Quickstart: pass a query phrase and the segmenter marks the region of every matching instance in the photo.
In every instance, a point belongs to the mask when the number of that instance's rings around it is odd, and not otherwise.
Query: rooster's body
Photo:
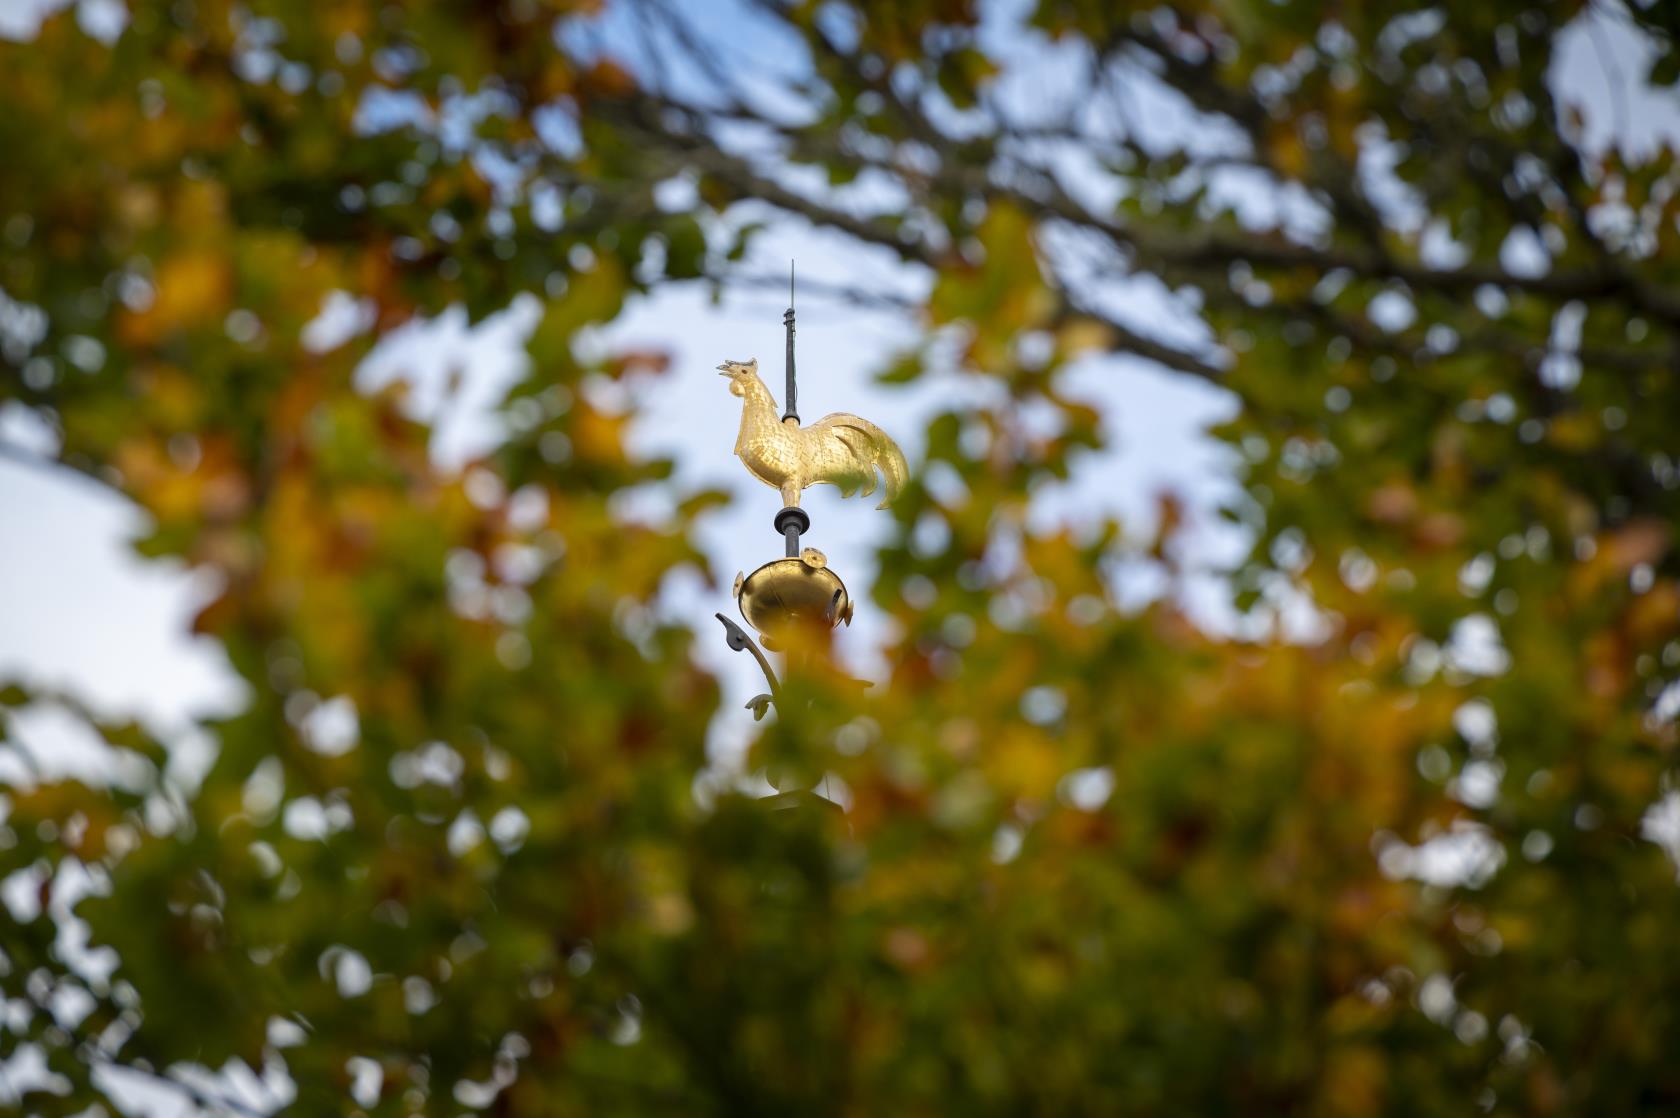
[[[776,402],[757,374],[757,362],[728,362],[718,368],[731,379],[731,392],[745,400],[735,451],[752,475],[780,490],[784,505],[797,507],[802,489],[822,483],[837,485],[845,496],[871,494],[876,489],[878,472],[885,477],[885,498],[879,507],[884,508],[898,494],[908,475],[906,459],[892,439],[875,424],[849,413],[833,413],[805,427],[778,417]]]

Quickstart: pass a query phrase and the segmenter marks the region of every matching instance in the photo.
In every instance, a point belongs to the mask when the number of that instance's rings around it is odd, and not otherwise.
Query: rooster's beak
[[[716,367],[720,372],[720,375],[727,376],[732,376],[732,370],[728,364],[721,364]]]

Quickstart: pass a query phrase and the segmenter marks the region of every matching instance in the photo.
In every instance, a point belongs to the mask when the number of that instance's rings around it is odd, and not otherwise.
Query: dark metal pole
[[[799,420],[796,398],[795,350],[794,270],[793,264],[790,260],[790,305],[784,316],[786,331],[786,399],[783,420],[791,419],[797,424]]]
[[[774,521],[777,532],[783,535],[785,542],[785,555],[789,558],[797,557],[800,552],[800,536],[810,528],[810,518],[801,508],[790,506],[779,511]]]

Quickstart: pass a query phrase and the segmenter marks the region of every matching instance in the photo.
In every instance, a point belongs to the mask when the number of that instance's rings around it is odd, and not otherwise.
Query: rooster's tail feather
[[[850,413],[833,413],[811,424],[812,428],[828,428],[848,449],[857,462],[858,474],[855,479],[829,479],[841,486],[844,495],[871,495],[878,487],[877,470],[886,480],[884,499],[878,508],[885,508],[898,495],[908,478],[908,465],[903,453],[893,440],[877,425]]]
[[[885,509],[897,497],[908,479],[908,466],[906,458],[896,443],[883,435],[883,440],[878,447],[876,459],[885,477],[886,486],[883,500],[876,508]]]

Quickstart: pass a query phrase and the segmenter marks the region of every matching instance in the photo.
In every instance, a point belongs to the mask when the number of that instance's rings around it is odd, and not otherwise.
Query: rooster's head
[[[757,362],[755,358],[746,362],[734,361],[726,361],[717,367],[721,375],[731,378],[730,391],[734,396],[743,396],[746,392],[746,386],[749,381],[757,378]]]

